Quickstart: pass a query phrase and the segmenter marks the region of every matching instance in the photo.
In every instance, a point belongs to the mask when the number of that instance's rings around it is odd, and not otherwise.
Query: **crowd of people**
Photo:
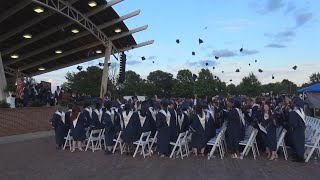
[[[134,148],[133,142],[137,141],[142,133],[151,131],[151,137],[154,137],[157,131],[157,152],[161,157],[165,157],[169,156],[171,149],[170,142],[175,142],[180,132],[192,131],[191,144],[194,155],[199,158],[204,157],[209,150],[206,143],[217,135],[216,131],[225,123],[227,127],[226,134],[226,138],[229,150],[232,158],[239,158],[240,154],[239,141],[244,139],[246,126],[251,126],[259,130],[257,138],[257,142],[260,150],[264,150],[267,159],[272,161],[278,159],[277,150],[277,141],[276,128],[282,126],[288,131],[286,138],[286,144],[291,146],[294,161],[299,162],[304,162],[305,127],[304,101],[299,97],[288,98],[284,96],[280,96],[276,98],[268,97],[244,98],[239,96],[224,98],[218,96],[214,97],[205,97],[190,99],[159,99],[156,95],[154,99],[141,102],[134,96],[131,101],[121,100],[104,100],[95,104],[95,108],[89,103],[84,104],[82,111],[77,105],[68,104],[68,111],[64,113],[61,107],[54,113],[51,123],[55,130],[57,149],[61,149],[64,143],[64,139],[70,128],[73,141],[71,151],[75,152],[77,146],[78,151],[83,151],[82,147],[82,143],[87,137],[86,132],[95,129],[105,129],[105,133],[106,147],[105,154],[111,154],[114,144],[113,140],[118,132],[122,131],[121,139],[124,142],[127,155],[132,155]]]

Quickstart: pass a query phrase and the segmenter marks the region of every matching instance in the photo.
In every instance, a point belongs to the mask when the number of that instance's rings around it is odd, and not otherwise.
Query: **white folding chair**
[[[116,139],[113,139],[113,140],[115,143],[113,150],[112,154],[113,153],[115,153],[116,149],[121,149],[120,150],[120,153],[123,154],[123,142],[121,138],[122,132],[123,131],[119,131],[118,135]],[[119,148],[118,147],[119,145]]]
[[[140,147],[141,147],[141,153],[145,159],[146,156],[151,156],[149,144],[149,140],[151,133],[151,131],[147,132],[143,132],[141,135],[139,140],[134,142],[133,144],[137,145],[137,146],[134,153],[133,157],[135,157]],[[147,147],[148,145],[148,150],[147,148],[148,153],[145,152],[146,145]]]
[[[157,130],[154,136],[155,137],[149,137],[149,142],[150,146],[149,144],[149,150],[151,153],[152,154],[153,154],[153,150],[152,149],[154,144],[157,143],[157,138],[158,132]],[[157,147],[155,145],[155,151]]]
[[[73,139],[71,135],[71,129],[69,129],[69,130],[66,137],[64,137],[65,142],[63,148],[64,151],[66,147],[69,146],[71,152],[72,147],[71,143],[72,145],[71,141],[72,143]]]
[[[284,154],[285,160],[289,159],[288,158],[288,155],[285,143],[285,139],[284,139],[287,132],[287,131],[286,129],[282,129],[281,133],[277,139],[277,152],[280,146],[281,148],[282,146],[282,150]]]
[[[210,160],[210,159],[213,155],[213,154],[218,146],[219,150],[219,151],[221,159],[223,159],[224,155],[224,151],[223,146],[222,137],[224,136],[225,132],[226,129],[222,129],[219,133],[217,137],[213,138],[212,139],[208,141],[207,145],[210,146],[212,146],[212,148],[209,154],[208,155],[208,160]]]
[[[98,130],[91,130],[91,132],[88,139],[87,138],[87,143],[85,151],[89,150],[88,149],[88,148],[92,150],[93,153],[96,150],[101,150],[101,146],[99,146],[100,139],[101,133],[102,130],[100,129],[96,129]]]
[[[186,140],[187,138],[187,132],[182,132],[184,133],[180,133],[176,141],[177,142],[170,142],[170,145],[174,146],[174,147],[170,155],[170,158],[174,158],[173,157],[176,152],[176,148],[179,147],[177,154],[178,156],[179,152],[182,160],[184,158],[182,157],[187,157],[188,155],[188,141]],[[184,151],[183,153],[183,149],[184,147]]]
[[[193,131],[190,130],[186,131],[186,137],[187,145],[186,143],[188,155],[190,155],[190,151],[191,153],[190,148],[191,147],[193,146],[190,146],[189,148],[189,143],[191,143],[192,136],[192,132]]]
[[[103,142],[104,150],[106,150],[106,146],[105,135],[105,129],[102,129],[101,132],[99,143],[100,147],[102,147],[102,140]]]
[[[317,131],[314,136],[314,138],[310,141],[312,142],[306,142],[305,145],[306,149],[305,154],[306,157],[305,162],[308,162],[316,149],[319,157],[320,155],[320,142],[319,144],[320,138],[320,131]]]
[[[258,151],[258,149],[256,149],[256,147],[254,143],[255,140],[257,135],[258,131],[257,129],[254,129],[251,134],[249,138],[239,142],[239,146],[240,145],[246,146],[245,147],[240,156],[240,159],[243,159],[244,156],[248,155],[248,154],[250,150],[251,149],[253,153],[254,159],[256,159],[256,151]]]

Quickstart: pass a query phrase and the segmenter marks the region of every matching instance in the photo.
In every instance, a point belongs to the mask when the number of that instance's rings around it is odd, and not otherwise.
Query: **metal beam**
[[[14,28],[14,30],[9,31],[6,33],[0,36],[0,42],[1,42],[11,37],[16,34],[17,34],[34,25],[44,20],[50,16],[56,13],[55,11],[49,11],[42,14],[40,14],[40,16],[35,18],[30,21],[29,21],[18,27]],[[78,1],[79,0],[71,0],[68,3],[72,4]],[[5,52],[3,52],[3,55],[5,55]]]
[[[138,32],[145,30],[148,28],[148,25],[144,25],[146,26],[142,26],[138,28],[131,30],[127,32],[122,33],[118,35],[111,37],[110,40],[113,41],[117,39],[120,39],[121,38],[135,33]]]
[[[5,65],[11,65],[19,62],[23,60],[51,49],[58,46],[62,45],[80,38],[82,37],[91,34],[87,31],[84,31],[72,37],[69,37],[63,40],[59,41],[47,46],[45,46],[41,48],[34,51],[28,53],[24,55],[19,55],[21,56],[17,59],[11,61],[7,61],[6,60]],[[109,22],[102,24],[97,27],[103,29],[122,21],[135,16],[139,15],[141,11],[140,10],[136,10],[138,11],[135,11],[126,15],[122,16],[119,18]],[[18,44],[18,45],[12,48],[11,51],[17,47],[21,46],[22,47],[24,46]],[[24,42],[29,44],[29,41]],[[45,31],[43,34],[47,34]],[[54,28],[55,29],[59,30],[60,29]],[[42,36],[42,33],[41,35],[38,36]]]
[[[78,60],[73,62],[61,65],[53,68],[47,69],[44,71],[40,71],[29,75],[31,76],[35,76],[43,74],[57,70],[69,67],[75,65],[79,64],[93,60],[98,59],[104,57],[104,54],[99,54],[101,55],[98,55],[90,57],[83,59]]]
[[[27,0],[25,0],[21,2],[20,3],[13,7],[1,14],[0,15],[0,23],[7,19],[9,17],[13,15],[28,5],[33,1]]]
[[[37,61],[33,63],[27,65],[19,68],[19,71],[24,71],[24,70],[32,68],[49,62],[66,56],[88,49],[89,49],[96,46],[101,45],[101,43],[102,42],[98,41],[78,48],[68,51],[58,55],[52,56],[48,58],[44,59],[40,61]]]
[[[138,43],[140,44],[135,45],[125,48],[119,50],[119,52],[126,51],[138,48],[145,46],[150,45],[154,43],[154,40],[150,40],[142,43]]]
[[[106,35],[102,32],[100,28],[99,28],[87,17],[67,3],[62,0],[31,0],[48,8],[52,9],[70,19],[76,22],[84,28],[88,30],[93,35],[105,46],[109,45],[108,44],[108,43],[112,43]],[[112,47],[115,48],[116,50],[116,47]]]

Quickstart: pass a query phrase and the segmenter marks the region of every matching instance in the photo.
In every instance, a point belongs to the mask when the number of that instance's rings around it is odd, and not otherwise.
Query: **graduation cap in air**
[[[192,78],[194,81],[198,78],[197,75],[193,74],[192,77]]]
[[[98,66],[99,65],[100,66],[104,66],[104,63],[99,62]]]
[[[208,66],[208,63],[205,63],[206,66]]]
[[[151,62],[156,63],[154,61]]]
[[[215,69],[215,67],[212,68]]]
[[[198,42],[199,40],[199,45],[205,42],[203,40],[199,38]]]
[[[257,60],[255,60],[255,63],[257,63]]]
[[[272,74],[272,79],[276,79],[275,78]]]
[[[81,66],[77,66],[77,68],[80,72],[81,71],[83,67]]]
[[[221,72],[224,73],[224,71]]]
[[[219,57],[217,56],[215,56],[215,59],[219,59]]]
[[[243,48],[240,48],[240,52],[243,52]]]
[[[179,44],[180,42],[180,40],[178,39],[176,39],[176,43]]]
[[[261,69],[257,70],[261,73],[264,71]]]
[[[146,60],[147,59],[143,56],[141,57],[142,61]]]
[[[293,66],[292,70],[293,68],[293,70],[297,70],[297,66]]]
[[[232,82],[232,79],[230,79],[230,82]]]
[[[235,72],[240,72],[239,68],[238,70],[237,68]]]
[[[192,52],[193,57],[195,54],[195,52]]]
[[[249,65],[250,66],[251,66],[250,62]]]
[[[217,76],[214,76],[215,79],[217,79]]]

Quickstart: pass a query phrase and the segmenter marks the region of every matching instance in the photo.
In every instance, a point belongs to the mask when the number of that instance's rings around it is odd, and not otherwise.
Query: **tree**
[[[173,76],[171,73],[167,73],[159,70],[152,72],[150,72],[147,78],[148,82],[154,84],[150,87],[154,88],[153,91],[155,95],[169,97],[173,94],[173,89],[174,85]]]
[[[226,88],[227,93],[230,95],[234,95],[238,94],[238,92],[237,87],[233,84],[229,84]]]
[[[281,82],[281,86],[282,90],[283,90],[289,93],[290,94],[297,92],[297,85],[294,83],[288,80],[289,79],[285,79]]]
[[[239,85],[239,87],[241,94],[246,95],[255,96],[260,94],[261,92],[261,83],[253,73],[250,73],[249,76],[243,78]]]
[[[192,78],[192,73],[190,70],[186,69],[178,71],[176,81],[177,81],[176,84],[174,91],[176,93],[174,93],[176,97],[189,97],[189,98],[193,97],[194,86],[194,82]]]
[[[141,88],[142,80],[139,74],[138,74],[133,71],[126,71],[125,82],[125,88],[123,89],[123,93],[126,95],[141,95]]]
[[[101,83],[102,71],[99,67],[93,66],[89,67],[88,67],[86,71],[81,71],[77,73],[72,73],[68,72],[65,77],[67,79],[67,83],[63,85],[69,88],[73,90],[71,91],[78,94],[82,94],[94,96],[99,96],[100,92]]]
[[[314,73],[309,77],[310,79],[310,83],[312,84],[319,83],[320,81],[320,73]]]
[[[219,87],[220,81],[216,79],[215,80],[212,73],[211,73],[209,69],[201,69],[201,71],[199,73],[197,81],[195,83],[195,93],[200,96],[212,96],[216,95],[219,91]]]

